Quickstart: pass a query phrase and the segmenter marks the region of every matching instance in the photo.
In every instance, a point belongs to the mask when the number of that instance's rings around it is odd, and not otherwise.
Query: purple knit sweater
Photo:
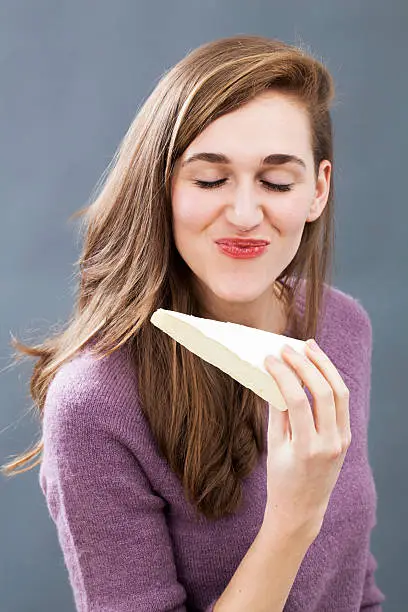
[[[81,612],[211,612],[216,601],[223,592],[261,527],[266,503],[266,452],[256,468],[244,481],[242,507],[232,516],[215,521],[195,522],[192,508],[185,498],[181,484],[159,452],[148,423],[139,406],[135,375],[122,347],[98,362],[85,350],[60,368],[48,389],[43,424],[44,450],[39,479],[51,518],[55,524],[77,610]],[[332,286],[328,292],[326,312],[316,339],[337,367],[350,391],[350,410],[352,441],[328,506],[321,531],[306,553],[284,607],[284,612],[381,612],[385,597],[375,582],[376,560],[370,550],[370,534],[376,523],[377,494],[368,456],[367,435],[369,419],[372,340],[372,326],[367,312],[356,299]],[[296,297],[299,311],[304,312],[304,290]]]

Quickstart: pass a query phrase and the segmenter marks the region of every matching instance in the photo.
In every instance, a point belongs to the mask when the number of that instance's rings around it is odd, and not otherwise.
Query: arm
[[[364,610],[366,612],[382,612],[382,604],[385,600],[385,595],[380,591],[375,582],[375,572],[378,567],[377,561],[369,549],[366,571],[362,600],[360,610]]]
[[[214,612],[245,612],[249,610],[253,612],[282,612],[286,601],[302,561],[313,539],[301,535],[295,536],[279,536],[277,530],[264,519],[261,529],[214,608]]]
[[[54,521],[78,612],[132,612],[151,610],[161,611],[186,612],[186,591],[177,579],[172,547],[163,512],[164,501],[152,491],[148,480],[137,460],[120,438],[119,427],[112,432],[109,425],[93,411],[89,401],[65,399],[55,392],[46,409],[43,428],[44,456],[40,471],[40,481],[50,514]],[[109,416],[104,420],[109,424]]]
[[[368,439],[368,430],[370,419],[371,374],[372,368],[372,345],[373,333],[371,321],[367,312],[361,304],[359,304],[363,318],[364,339],[361,344],[364,348],[362,363],[364,375],[365,395],[364,404],[367,432]],[[385,596],[378,587],[375,582],[375,572],[379,566],[369,548],[368,553],[365,578],[363,588],[363,592],[360,610],[367,612],[382,612],[382,608],[381,604],[385,601]],[[368,455],[366,460],[369,461]]]

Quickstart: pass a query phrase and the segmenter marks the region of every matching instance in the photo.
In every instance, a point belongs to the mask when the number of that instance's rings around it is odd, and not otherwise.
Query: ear
[[[324,159],[320,164],[318,177],[316,182],[315,195],[312,201],[309,209],[309,213],[306,219],[306,222],[310,222],[315,220],[320,217],[327,203],[330,186],[330,180],[332,167],[330,161]]]

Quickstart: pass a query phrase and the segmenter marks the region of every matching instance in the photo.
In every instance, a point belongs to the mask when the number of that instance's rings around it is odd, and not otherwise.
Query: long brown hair
[[[137,114],[116,152],[99,193],[95,192],[90,205],[74,213],[73,217],[83,216],[84,246],[79,260],[77,300],[68,323],[35,347],[24,344],[13,337],[11,343],[18,353],[37,358],[30,381],[30,393],[42,422],[47,390],[58,369],[88,345],[96,358],[104,358],[128,341],[137,375],[140,405],[150,424],[159,448],[183,484],[186,497],[203,516],[215,519],[235,511],[241,502],[241,480],[252,471],[265,449],[265,401],[215,367],[196,356],[151,324],[150,316],[159,307],[199,316],[205,316],[191,281],[191,271],[176,249],[173,239],[170,188],[174,164],[198,134],[217,118],[236,109],[267,89],[280,91],[297,100],[308,111],[316,179],[320,161],[327,159],[333,164],[332,126],[329,108],[334,96],[333,80],[323,63],[301,48],[273,39],[252,35],[237,35],[206,43],[191,52],[164,74]],[[306,224],[296,256],[278,278],[279,296],[285,303],[293,336],[304,340],[316,336],[324,295],[325,284],[330,282],[334,238],[332,173],[327,203],[319,218]],[[43,437],[33,447],[1,467],[6,476],[24,472],[42,462]],[[306,286],[303,317],[296,310],[296,294],[301,282]],[[171,417],[163,422],[163,404]]]

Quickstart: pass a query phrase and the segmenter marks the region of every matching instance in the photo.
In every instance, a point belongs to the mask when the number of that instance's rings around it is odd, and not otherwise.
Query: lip
[[[221,244],[233,246],[244,247],[257,246],[268,245],[271,241],[265,239],[229,238],[222,238],[215,241],[217,244]]]
[[[257,258],[264,254],[268,248],[268,244],[256,244],[248,245],[244,247],[237,244],[229,243],[231,244],[222,243],[218,243],[217,246],[220,252],[229,257],[236,259],[252,259]]]

